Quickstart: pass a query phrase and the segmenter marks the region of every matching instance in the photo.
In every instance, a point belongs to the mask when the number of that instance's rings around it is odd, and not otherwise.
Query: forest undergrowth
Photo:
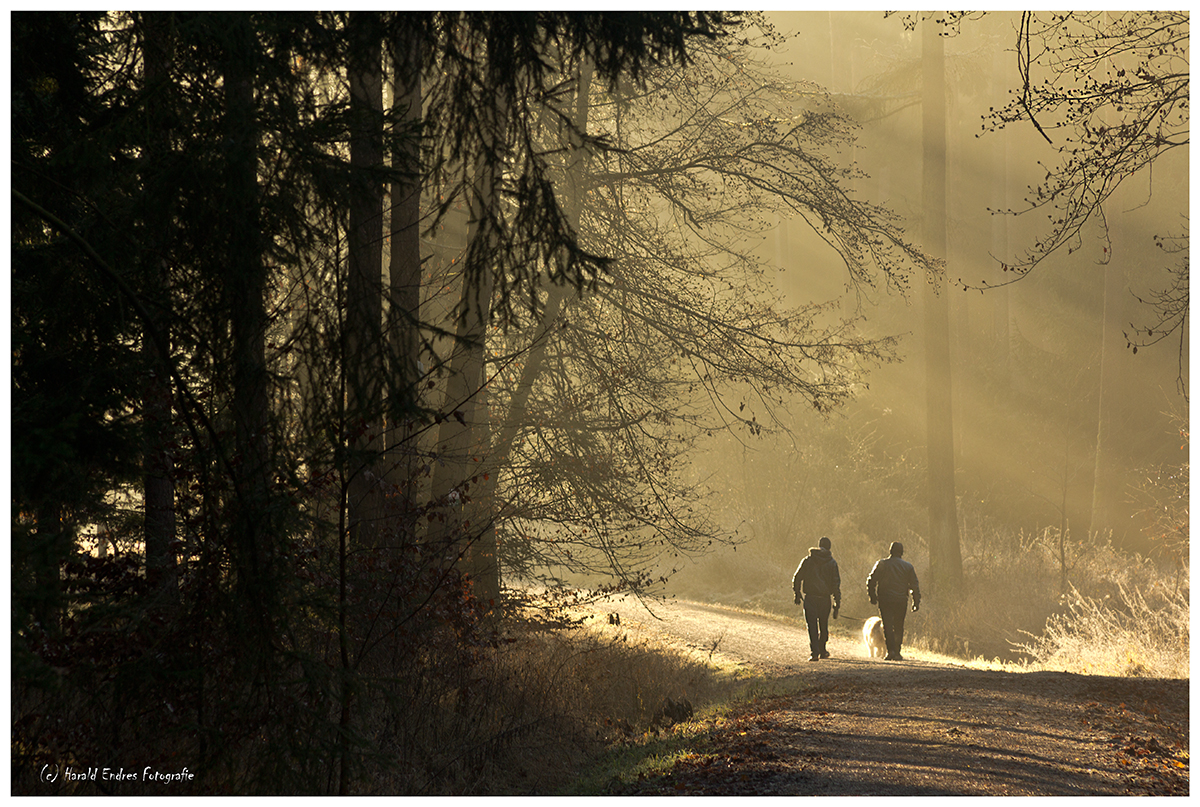
[[[528,731],[507,734],[482,766],[468,766],[440,783],[439,793],[603,793],[607,776],[666,766],[699,728],[693,717],[719,714],[764,684],[715,654],[636,637],[617,626],[602,624],[602,613],[580,621],[574,610],[576,621],[549,626],[535,621],[518,621],[477,672],[489,687],[483,701],[498,714],[521,714]],[[1055,670],[1094,675],[1155,678],[1189,678],[1189,617],[1187,569],[1170,576],[1149,560],[1124,554],[1107,543],[1061,547],[1044,535],[1025,539],[1017,555],[983,552],[977,544],[969,549],[965,589],[971,593],[958,610],[925,608],[910,616],[921,628],[909,633],[914,647],[966,660],[969,665],[1020,671]],[[1011,651],[1003,658],[968,652],[971,648],[1005,643]],[[1055,558],[1068,557],[1068,592],[1059,594],[1063,573]],[[400,782],[382,783],[378,793],[396,792]],[[686,703],[686,713],[671,713],[669,706]]]
[[[1014,663],[1020,668],[1130,677],[1189,678],[1189,581],[1187,568],[1172,569],[1115,548],[1109,541],[1060,546],[1055,538],[1045,534],[1032,538],[1022,535],[1019,554],[977,552],[965,572],[962,598],[955,608],[930,609],[915,641],[932,649],[962,656]],[[1006,651],[994,652],[1006,644]]]
[[[509,794],[552,793],[580,785],[581,779],[604,775],[595,762],[633,739],[647,740],[710,709],[730,701],[749,685],[743,670],[729,666],[719,656],[645,637],[603,622],[603,615],[587,608],[555,623],[522,619],[515,621],[476,672],[487,692],[475,699],[476,707],[495,712],[497,719],[519,713],[523,729],[497,736],[486,753],[467,760],[432,787],[437,794]],[[380,782],[378,793],[414,792],[404,782]]]
[[[454,652],[441,659],[430,656],[404,670],[379,670],[359,721],[359,758],[351,792],[363,794],[487,795],[604,791],[607,765],[627,771],[669,760],[696,717],[721,711],[761,684],[717,654],[640,637],[606,621],[601,612],[558,606],[550,611],[514,611],[491,642],[476,647],[469,666]],[[1091,565],[1076,564],[1079,587],[1051,600],[1056,608],[1041,632],[1024,634],[1021,661],[1003,663],[1009,669],[1051,669],[1102,675],[1187,678],[1188,674],[1188,586],[1184,575],[1175,586],[1150,579],[1150,567],[1114,553],[1093,552]],[[909,633],[916,648],[952,648],[970,619],[994,625],[1009,611],[995,603],[1006,584],[1011,598],[1032,598],[1054,580],[1034,573],[1043,566],[1036,546],[1030,546],[1019,574],[1006,577],[1013,564],[973,562],[967,581],[976,593],[958,614],[924,620],[921,630]],[[178,792],[231,792],[209,774],[204,782]],[[97,792],[91,782],[80,782],[55,791],[63,794]],[[30,780],[14,778],[14,792],[41,792]],[[293,793],[283,780],[272,791]],[[238,792],[235,774],[226,784]]]
[[[707,705],[725,703],[746,685],[742,670],[723,666],[719,656],[639,636],[607,623],[593,610],[569,610],[560,604],[547,608],[519,607],[468,647],[429,641],[422,655],[400,659],[390,655],[361,670],[355,690],[349,793],[360,795],[496,795],[558,792],[594,766],[602,752],[686,721]],[[64,670],[57,687],[14,688],[13,793],[31,795],[180,795],[257,793],[314,794],[336,789],[339,745],[334,735],[318,736],[338,714],[334,708],[324,720],[310,684],[301,679],[279,687],[260,712],[229,715],[216,730],[225,738],[222,754],[205,756],[196,744],[196,732],[179,709],[164,714],[135,710],[99,679],[93,693],[72,685]],[[142,779],[145,764],[156,770],[183,771],[186,778],[165,784]],[[159,689],[127,693],[140,702],[158,701]],[[196,759],[220,761],[207,767]]]
[[[347,793],[429,795],[548,793],[580,785],[580,775],[604,776],[597,764],[640,737],[636,753],[668,758],[672,737],[697,714],[727,705],[759,683],[715,653],[643,638],[566,598],[533,609],[528,601],[493,623],[437,618],[458,600],[448,591],[446,608],[436,607],[416,629],[425,639],[415,645],[397,634],[364,658],[351,690],[338,689],[335,658],[323,666],[313,654],[280,671],[277,685],[264,695],[248,681],[245,693],[223,645],[196,644],[197,667],[180,667],[177,680],[148,678],[139,667],[160,648],[202,634],[117,637],[86,630],[46,649],[45,681],[13,689],[13,794],[159,793],[157,784],[38,780],[45,765],[82,771],[131,762],[194,773],[196,780],[172,785],[170,794],[333,792],[345,767]],[[964,546],[965,595],[955,609],[932,590],[908,622],[905,641],[914,647],[993,667],[1132,677],[1189,678],[1188,569],[1170,570],[1102,543],[1061,545],[1049,535],[1020,538],[1016,545],[974,532]],[[800,609],[791,602],[790,575],[780,561],[782,582],[768,595],[737,592],[733,573],[712,586],[710,601],[797,617]],[[843,614],[860,617],[872,612],[861,583],[873,559],[854,555],[852,540],[834,543],[843,576]],[[339,730],[340,691],[349,691],[351,722]],[[906,556],[927,569],[923,546],[912,540]],[[84,650],[91,655],[72,670],[65,659]],[[201,693],[203,702],[179,701],[181,692]],[[202,690],[189,684],[197,669],[204,669]],[[625,769],[645,762],[616,760]],[[317,633],[302,644],[318,646]]]

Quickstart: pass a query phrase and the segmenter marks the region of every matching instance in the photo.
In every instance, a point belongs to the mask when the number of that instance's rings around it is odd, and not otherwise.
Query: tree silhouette
[[[1121,186],[1137,176],[1153,175],[1153,167],[1166,155],[1189,146],[1189,15],[1185,12],[1160,11],[1094,12],[1079,11],[1063,13],[1023,12],[1016,27],[1015,50],[1019,86],[1012,101],[991,113],[983,128],[992,130],[1024,122],[1033,125],[1061,156],[1057,164],[1046,166],[1045,180],[1032,188],[1024,208],[1004,212],[1018,214],[1045,211],[1046,231],[1017,258],[1001,257],[1003,270],[1023,276],[1062,248],[1069,253],[1084,247],[1081,232],[1088,222],[1098,222],[1102,241],[1097,261],[1107,264],[1114,249],[1105,214],[1105,205]],[[1129,347],[1135,350],[1176,333],[1180,339],[1180,392],[1187,395],[1183,373],[1188,293],[1188,255],[1185,247],[1168,251],[1182,256],[1168,266],[1170,285],[1147,296],[1156,318],[1152,325],[1134,325]],[[1186,220],[1183,234],[1166,230],[1155,235],[1159,244],[1186,245]]]
[[[447,558],[413,539],[411,508],[393,508],[386,476],[370,469],[399,443],[380,432],[421,408],[408,341],[391,338],[414,310],[383,296],[381,223],[383,189],[426,186],[435,202],[456,202],[477,164],[511,169],[511,153],[525,161],[479,219],[499,223],[516,210],[496,252],[471,256],[467,291],[490,278],[510,301],[550,276],[582,287],[602,260],[579,249],[543,176],[543,157],[523,147],[520,117],[482,134],[474,126],[482,109],[535,109],[553,92],[543,58],[549,48],[590,57],[605,83],[686,55],[691,38],[715,36],[727,18],[715,13],[286,13],[38,13],[14,15],[13,378],[14,781],[31,788],[42,766],[68,753],[87,759],[127,755],[164,769],[181,754],[209,773],[206,784],[238,792],[349,790],[378,759],[408,755],[407,771],[428,770],[416,757],[445,752],[425,741],[380,755],[367,722],[384,715],[351,708],[369,688],[380,704],[406,703],[405,725],[415,725],[416,691],[431,721],[445,692],[466,686],[480,623],[469,587]],[[395,61],[407,88],[422,80],[434,122],[424,126],[410,102],[380,103],[383,43],[416,57]],[[165,610],[147,579],[174,561],[178,599]],[[482,718],[462,723],[481,748],[496,725]],[[379,506],[350,508],[366,482]],[[346,540],[375,514],[371,541]],[[463,43],[485,41],[493,48],[482,61]],[[69,738],[57,728],[67,713],[78,719]],[[116,551],[91,554],[92,539]],[[485,95],[474,77],[490,75]]]
[[[713,522],[705,487],[690,477],[689,457],[699,439],[725,429],[747,439],[775,426],[775,411],[796,400],[826,412],[847,401],[867,365],[892,358],[893,339],[868,338],[824,303],[784,308],[776,303],[765,260],[755,247],[780,215],[799,214],[838,252],[855,282],[906,285],[909,272],[924,262],[887,210],[856,200],[847,188],[855,172],[836,163],[836,153],[851,137],[851,127],[817,87],[785,82],[758,63],[743,34],[695,49],[689,67],[647,72],[644,86],[588,87],[586,65],[577,74],[582,91],[564,99],[560,116],[543,131],[542,151],[562,153],[559,172],[570,222],[577,213],[582,244],[612,259],[596,288],[580,295],[570,287],[548,287],[538,316],[493,337],[488,397],[495,424],[490,484],[499,478],[493,513],[501,531],[501,553],[509,572],[528,577],[541,567],[613,577],[634,589],[663,582],[678,555],[693,555],[732,536]]]
[[[951,329],[947,288],[943,272],[929,272],[925,288],[926,420],[930,561],[933,586],[954,598],[961,588],[962,566],[956,498],[954,436],[952,394]],[[942,22],[927,17],[922,26],[922,191],[923,241],[931,254],[944,260],[947,255],[947,208],[946,201],[947,159],[945,54]]]

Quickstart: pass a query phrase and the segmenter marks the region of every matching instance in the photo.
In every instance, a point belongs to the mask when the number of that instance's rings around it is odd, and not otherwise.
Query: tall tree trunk
[[[383,446],[382,393],[384,375],[382,329],[382,309],[383,185],[370,175],[383,166],[382,95],[382,46],[376,12],[353,12],[348,23],[349,53],[351,195],[348,228],[347,292],[343,357],[347,388],[348,431],[351,436],[351,465],[349,471],[349,527],[354,545],[376,546],[382,526],[379,522],[381,495],[376,462]]]
[[[962,572],[955,495],[949,301],[944,274],[929,273],[924,297],[927,410],[927,451],[930,528],[930,564],[933,585],[953,597],[960,587]],[[928,18],[922,28],[923,112],[923,182],[922,201],[925,249],[936,258],[945,259],[947,255],[946,216],[946,104],[944,41],[940,35],[941,25]]]
[[[1103,308],[1101,330],[1100,370],[1093,486],[1089,530],[1089,534],[1110,534],[1117,525],[1114,518],[1119,494],[1119,480],[1116,467],[1111,458],[1111,441],[1120,385],[1114,372],[1116,365],[1110,345],[1118,332],[1116,291],[1125,289],[1125,273],[1112,263],[1107,250],[1100,266],[1103,273]],[[1105,125],[1112,126],[1113,111],[1110,107],[1105,107],[1101,115]],[[1102,60],[1102,75],[1110,75],[1113,65],[1110,57]],[[1109,12],[1102,13],[1103,30],[1107,30],[1109,25]]]
[[[855,81],[853,57],[854,31],[848,25],[843,12],[829,11],[827,16],[831,57],[829,91],[834,94],[853,95],[855,91]]]
[[[1111,458],[1111,443],[1120,386],[1114,372],[1115,366],[1112,343],[1121,331],[1116,322],[1116,293],[1124,288],[1124,274],[1110,262],[1101,267],[1103,275],[1103,310],[1101,330],[1100,371],[1095,449],[1094,474],[1089,534],[1107,534],[1116,527],[1114,514],[1119,496],[1119,478]]]
[[[1010,168],[1009,149],[1010,139],[1009,128],[1005,127],[992,134],[993,141],[992,156],[993,197],[991,223],[991,251],[995,258],[1005,262],[1009,256],[1009,216],[1007,212],[1011,207],[1009,196]],[[999,374],[1002,388],[1008,389],[1010,366],[1010,286],[1004,285],[986,292],[991,296],[993,319],[994,366]],[[998,47],[994,53],[992,66],[993,86],[1001,87],[1006,85],[1006,79],[1009,73],[1011,54]]]
[[[444,515],[431,535],[437,545],[453,540],[463,562],[460,566],[473,578],[476,597],[485,602],[499,597],[494,546],[486,546],[492,514],[484,495],[484,461],[490,449],[489,423],[485,397],[486,334],[493,284],[491,270],[486,267],[477,284],[471,284],[464,275],[462,297],[463,308],[457,329],[443,409],[446,416],[439,430],[432,494],[434,505],[442,509]],[[486,235],[478,225],[477,210],[473,210],[469,240],[473,242]],[[492,182],[486,178],[477,185],[485,199],[491,196]]]
[[[259,219],[258,156],[258,130],[255,112],[255,68],[256,36],[251,18],[244,14],[228,14],[229,46],[224,58],[225,134],[228,145],[225,184],[228,238],[224,269],[224,283],[232,335],[232,406],[235,431],[234,493],[232,527],[239,614],[248,621],[250,648],[259,651],[268,649],[273,638],[272,623],[276,594],[271,566],[274,555],[269,496],[268,411],[268,380],[265,356],[265,335],[268,319],[265,308],[266,272]]]
[[[57,503],[44,503],[39,506],[36,516],[36,533],[32,542],[31,562],[22,563],[21,567],[32,567],[34,574],[34,598],[31,610],[32,618],[46,633],[54,633],[59,629],[65,605],[61,568],[74,548],[74,529],[68,525],[63,517],[63,506]]]
[[[347,70],[350,98],[349,152],[351,169],[347,245],[346,301],[343,328],[342,378],[345,390],[346,422],[350,452],[339,542],[339,637],[342,674],[339,698],[339,795],[349,794],[351,759],[350,736],[356,691],[349,630],[349,560],[351,552],[379,548],[386,537],[382,516],[382,491],[378,461],[384,445],[382,397],[384,378],[382,314],[383,185],[371,176],[383,166],[383,115],[382,48],[378,12],[351,12],[347,29]]]
[[[489,264],[495,241],[493,218],[500,215],[495,162],[479,159],[467,198],[469,227],[467,253],[463,263],[460,312],[443,410],[448,415],[439,429],[437,452],[440,460],[435,466],[432,495],[434,504],[443,508],[444,517],[432,537],[442,540],[456,539],[464,570],[471,576],[476,596],[483,602],[499,600],[499,576],[491,503],[487,497],[485,461],[490,449],[490,424],[485,395],[486,338],[495,268]],[[490,104],[484,108],[496,116],[486,122],[482,137],[488,142],[482,153],[499,154],[503,146],[507,112]]]
[[[393,101],[398,137],[392,156],[392,168],[406,177],[393,182],[391,188],[388,321],[391,365],[389,379],[388,480],[399,488],[403,527],[410,533],[417,500],[418,475],[415,462],[417,425],[415,409],[418,403],[420,339],[419,334],[422,269],[420,250],[421,183],[420,170],[420,124],[422,117],[422,58],[420,37],[414,29],[409,28],[392,43]]]
[[[169,13],[147,12],[142,14],[140,32],[142,41],[147,139],[144,144],[142,184],[147,196],[145,203],[145,233],[147,255],[143,268],[143,287],[152,321],[149,326],[163,335],[169,345],[170,302],[168,297],[167,254],[173,223],[169,195],[157,191],[163,186],[155,177],[170,149],[169,133],[166,127],[172,46],[171,17]],[[170,601],[177,597],[176,560],[173,545],[175,537],[174,470],[171,448],[173,421],[171,378],[167,368],[170,357],[162,354],[158,342],[148,333],[143,337],[142,350],[148,375],[143,391],[143,464],[144,534],[147,579]]]

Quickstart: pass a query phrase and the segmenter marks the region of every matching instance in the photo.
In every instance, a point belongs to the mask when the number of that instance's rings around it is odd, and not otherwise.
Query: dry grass
[[[1173,577],[1144,558],[1127,555],[1108,543],[1075,543],[1067,547],[1069,591],[1061,593],[1062,571],[1055,540],[1044,536],[1021,540],[1019,552],[998,551],[977,543],[966,566],[964,594],[954,608],[930,608],[913,633],[915,644],[966,658],[989,658],[1031,669],[1045,669],[1104,675],[1187,677],[1189,616],[1187,574]]]
[[[1019,553],[993,551],[976,543],[965,572],[964,595],[956,608],[926,608],[924,619],[916,620],[912,639],[918,646],[967,658],[986,659],[1027,668],[1110,675],[1187,678],[1189,622],[1187,570],[1173,576],[1145,559],[1123,553],[1107,543],[1072,544],[1068,549],[1069,590],[1060,594],[1062,576],[1055,541],[1043,538],[1022,540]]]
[[[456,693],[438,708],[427,704],[428,714],[410,714],[411,722],[425,724],[431,740],[455,753],[441,758],[428,773],[409,771],[401,758],[376,768],[393,772],[372,781],[367,790],[378,794],[419,793],[434,795],[485,794],[489,795],[548,794],[566,789],[586,769],[593,770],[598,755],[632,737],[644,737],[664,699],[688,700],[698,712],[708,704],[725,700],[738,684],[736,672],[723,668],[720,657],[649,639],[624,628],[602,624],[597,617],[572,628],[544,628],[528,622],[509,631],[503,644],[485,651],[474,672],[468,701],[461,703],[462,693]]]
[[[1035,669],[1056,670],[1090,674],[1135,677],[1189,678],[1189,614],[1188,589],[1152,591],[1149,600],[1139,589],[1130,591],[1121,586],[1117,602],[1108,596],[1099,599],[1086,597],[1073,588],[1068,600],[1068,611],[1050,618],[1042,635],[1030,635],[1030,641],[1020,647],[1032,658],[1029,666]]]

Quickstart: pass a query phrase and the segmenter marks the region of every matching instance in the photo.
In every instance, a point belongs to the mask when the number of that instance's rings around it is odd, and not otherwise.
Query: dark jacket
[[[877,561],[867,580],[868,597],[873,603],[877,600],[907,600],[909,591],[912,591],[914,604],[919,605],[921,598],[918,580],[913,565],[900,557],[893,556]]]
[[[831,550],[822,548],[811,548],[808,556],[803,559],[793,578],[793,586],[796,602],[801,603],[804,596],[832,596],[835,604],[840,604],[841,597],[840,586],[840,575],[837,563],[832,556]]]

